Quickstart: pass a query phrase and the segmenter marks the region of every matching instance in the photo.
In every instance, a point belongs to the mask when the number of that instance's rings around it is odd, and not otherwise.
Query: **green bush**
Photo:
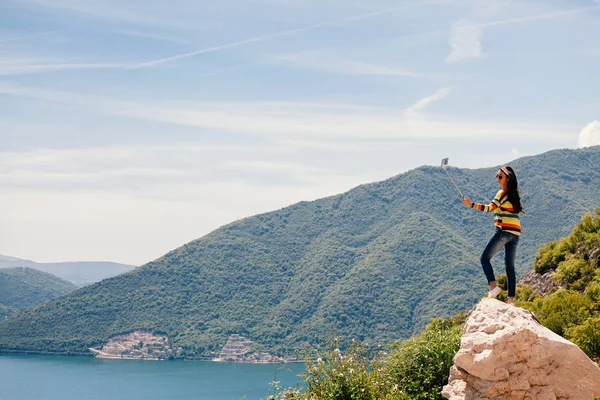
[[[508,290],[507,281],[507,275],[505,274],[501,274],[496,277],[496,282],[499,287],[503,290]]]
[[[589,213],[584,215],[580,223],[576,225],[570,234],[556,242],[547,243],[539,251],[534,264],[538,273],[554,270],[554,279],[565,288],[543,297],[538,295],[525,285],[520,288],[518,293],[519,305],[535,312],[541,323],[558,334],[574,342],[591,358],[596,360],[600,360],[600,208],[597,208],[594,217]]]
[[[590,317],[590,309],[593,303],[588,297],[579,292],[562,289],[550,295],[536,299],[532,304],[528,304],[524,303],[520,305],[533,311],[543,325],[561,336],[566,336],[567,329],[573,326],[583,323],[586,319]]]
[[[535,272],[539,274],[543,274],[550,271],[556,270],[560,262],[564,261],[565,253],[557,241],[553,241],[545,244],[539,251],[534,261],[534,266]]]
[[[600,276],[597,276],[587,287],[585,291],[586,296],[592,301],[595,303],[600,304]],[[600,270],[596,271],[596,275],[600,275]]]
[[[600,317],[593,318],[589,318],[579,326],[574,326],[568,330],[568,334],[573,342],[579,346],[588,356],[598,362],[600,361]]]
[[[572,258],[561,263],[555,275],[555,279],[560,283],[567,284],[572,290],[583,291],[587,285],[594,277],[594,267],[587,261],[580,258]]]
[[[521,302],[532,302],[541,296],[529,285],[524,284],[519,286],[515,296],[519,306],[521,306]]]
[[[442,399],[441,391],[448,379],[450,368],[453,364],[453,358],[459,348],[462,325],[466,317],[463,313],[453,318],[447,319],[435,319],[418,335],[398,344],[393,345],[387,353],[381,348],[370,349],[365,343],[352,341],[345,352],[340,350],[340,337],[335,338],[327,350],[323,351],[315,350],[305,352],[306,372],[302,374],[306,389],[302,391],[291,389],[282,390],[279,387],[274,395],[269,396],[267,400],[417,400]]]
[[[577,275],[583,276],[588,275],[580,270],[585,266],[574,259],[585,262],[591,269],[599,267],[600,257],[595,259],[597,265],[592,265],[590,261],[590,254],[600,248],[600,208],[595,210],[594,218],[589,212],[585,214],[569,235],[559,240],[546,243],[538,252],[534,261],[535,271],[540,274],[556,270],[565,269],[566,279],[573,279],[573,282],[577,281]]]
[[[422,333],[398,345],[390,354],[389,358],[383,367],[383,376],[393,385],[390,392],[382,393],[393,399],[405,399],[428,400],[441,399],[441,390],[448,380],[450,368],[453,364],[453,358],[460,346],[460,338],[462,334],[462,318],[452,320],[434,319]]]
[[[370,373],[370,367],[373,357],[365,344],[353,340],[348,350],[343,355],[339,347],[340,338],[336,337],[327,351],[323,352],[316,350],[308,353],[306,359],[306,372],[302,376],[307,387],[306,393],[309,399],[354,400],[373,400],[377,399],[375,386]]]

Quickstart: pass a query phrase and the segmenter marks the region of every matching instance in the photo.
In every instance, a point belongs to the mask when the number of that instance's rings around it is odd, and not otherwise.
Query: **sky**
[[[72,261],[110,261],[141,265],[237,219],[340,193],[362,184],[383,180],[423,165],[438,165],[447,156],[453,166],[464,168],[490,167],[557,148],[577,148],[600,144],[600,0],[446,0],[442,1],[370,0],[170,0],[1,0],[0,13],[0,254],[43,262]]]

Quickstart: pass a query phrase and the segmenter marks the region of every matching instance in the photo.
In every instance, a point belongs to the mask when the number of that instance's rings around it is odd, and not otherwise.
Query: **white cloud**
[[[299,173],[333,173],[333,171],[323,169],[318,167],[295,163],[278,163],[258,160],[248,161],[234,160],[230,160],[221,164],[219,167],[225,169],[230,169],[244,171],[288,172]]]
[[[0,198],[0,207],[5,211],[0,216],[0,253],[32,258],[37,261],[106,260],[140,264],[160,256],[184,243],[202,236],[224,224],[248,216],[281,208],[302,200],[312,200],[342,192],[373,178],[362,174],[344,173],[294,162],[261,161],[269,151],[280,157],[282,149],[260,149],[260,162],[253,154],[259,148],[198,146],[147,147],[137,146],[85,149],[24,151],[0,154],[0,186],[4,194]],[[252,179],[255,174],[275,173],[283,177],[276,182]],[[223,169],[233,169],[231,173],[223,175]]]
[[[600,145],[600,121],[592,121],[583,128],[580,132],[578,138],[578,147],[587,147],[591,146]]]
[[[510,25],[515,23],[532,22],[541,20],[558,18],[591,10],[597,8],[597,6],[587,6],[565,10],[561,10],[522,17],[517,17],[494,20],[488,20],[490,15],[496,13],[510,3],[506,3],[499,7],[492,2],[477,2],[475,11],[476,17],[471,21],[467,19],[460,20],[453,23],[449,40],[451,51],[445,60],[448,63],[453,63],[467,59],[473,59],[485,57],[486,55],[483,50],[482,41],[484,29],[491,27]]]
[[[298,108],[297,103],[231,102],[214,102],[179,104],[146,103],[139,101],[125,100],[66,92],[51,91],[0,82],[0,93],[45,100],[100,113],[125,116],[139,119],[232,132],[240,134],[279,140],[296,140],[300,139],[325,140],[334,138],[347,140],[360,139],[410,139],[415,138],[474,139],[500,135],[508,139],[564,137],[573,128],[541,123],[526,123],[484,120],[480,121],[459,119],[441,115],[430,115],[417,121],[408,120],[393,109],[383,108],[364,108],[363,112],[348,112],[352,105],[334,109],[335,105],[315,103],[313,107],[308,104]],[[418,110],[449,93],[450,88],[444,88],[432,96],[421,100],[410,108]]]
[[[448,63],[454,63],[466,59],[480,58],[486,56],[482,49],[482,45],[481,41],[483,34],[483,25],[469,24],[462,21],[458,21],[453,24],[449,41],[452,50],[445,60]]]
[[[0,253],[23,258],[33,258],[37,261],[105,260],[137,264],[148,262],[189,241],[199,238],[223,225],[248,216],[279,209],[303,200],[313,200],[342,192],[367,181],[364,176],[339,175],[318,178],[302,184],[262,185],[241,180],[218,182],[199,182],[192,184],[180,184],[165,182],[162,186],[133,191],[126,188],[115,190],[66,190],[54,188],[17,188],[0,196],[0,207],[5,211],[0,216]]]
[[[182,145],[178,146],[132,146],[66,149],[43,149],[15,152],[0,153],[0,187],[9,188],[47,188],[112,190],[150,188],[161,187],[166,184],[179,184],[183,185],[232,180],[237,180],[243,175],[246,181],[254,181],[261,180],[263,176],[279,176],[286,182],[312,182],[318,177],[340,175],[335,169],[286,160],[295,150],[289,146],[273,145],[238,146],[214,145]],[[159,197],[165,197],[161,189]]]
[[[411,114],[423,109],[430,104],[441,99],[445,97],[449,94],[453,87],[446,87],[440,89],[433,95],[421,99],[411,106],[405,110],[405,114]]]
[[[455,21],[452,25],[449,40],[449,44],[451,48],[451,52],[445,59],[446,63],[453,63],[464,60],[481,58],[485,56],[482,46],[483,30],[485,25],[480,22],[487,20],[501,12],[508,6],[508,2],[498,1],[485,2],[483,1],[472,2],[471,16],[467,18]]]

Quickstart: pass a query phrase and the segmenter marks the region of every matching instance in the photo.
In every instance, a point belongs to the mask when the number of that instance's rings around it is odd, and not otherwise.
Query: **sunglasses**
[[[505,176],[499,174],[495,176],[497,177],[496,178],[501,180],[505,178]]]

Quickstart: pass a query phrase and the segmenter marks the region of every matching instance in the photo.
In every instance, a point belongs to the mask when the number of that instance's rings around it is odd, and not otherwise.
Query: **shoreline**
[[[171,359],[147,358],[115,355],[106,354],[102,355],[100,350],[89,348],[92,353],[55,353],[47,352],[25,351],[0,351],[0,356],[20,355],[23,356],[44,356],[67,357],[90,357],[102,359],[123,360],[157,361],[188,361],[209,362],[239,364],[262,364],[266,365],[287,364],[291,364],[306,363],[302,360],[271,362],[255,362],[223,360],[216,360],[213,358],[175,358]]]
[[[91,348],[89,348],[89,350],[95,353],[95,358],[112,359],[118,359],[141,360],[147,360],[160,361],[163,360],[155,357],[139,357],[131,356],[117,355],[105,353],[99,350]]]
[[[215,362],[224,363],[245,364],[285,364],[300,363],[304,363],[306,362],[300,360],[288,361],[279,361],[275,362],[263,361],[236,361],[228,360],[212,359],[208,361]]]

